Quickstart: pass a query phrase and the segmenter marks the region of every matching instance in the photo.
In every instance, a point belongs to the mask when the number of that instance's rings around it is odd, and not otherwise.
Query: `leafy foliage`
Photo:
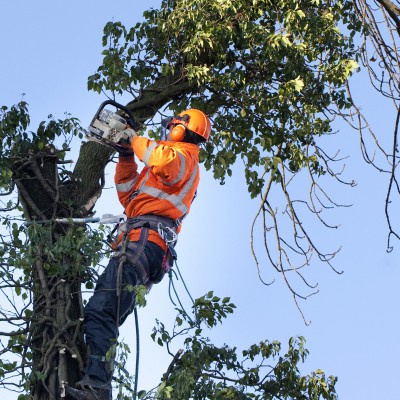
[[[114,96],[130,93],[133,99],[128,105],[139,122],[149,124],[155,116],[197,106],[210,114],[213,124],[213,137],[201,151],[201,160],[221,183],[234,172],[234,165],[241,161],[249,196],[260,199],[260,207],[253,224],[252,235],[257,221],[261,228],[267,260],[281,275],[296,300],[303,297],[286,277],[289,270],[314,293],[315,289],[302,275],[300,269],[311,264],[312,255],[330,265],[335,252],[321,252],[304,225],[304,211],[310,211],[325,226],[334,228],[322,218],[322,211],[339,205],[321,185],[330,177],[344,182],[332,166],[337,158],[320,146],[320,138],[332,134],[335,115],[351,113],[353,102],[346,88],[347,80],[358,67],[359,52],[354,42],[356,35],[363,31],[362,20],[354,10],[354,2],[349,0],[162,0],[160,8],[145,12],[143,22],[128,28],[117,22],[110,22],[104,27],[102,64],[88,80],[88,89]],[[15,213],[4,217],[0,246],[0,289],[7,300],[0,308],[0,322],[9,322],[13,330],[1,334],[9,339],[1,345],[0,377],[2,384],[15,375],[21,378],[19,387],[34,398],[41,398],[38,392],[57,397],[62,381],[74,382],[83,366],[81,283],[92,286],[93,267],[101,258],[104,233],[53,222],[58,217],[71,217],[79,209],[89,214],[101,192],[104,167],[110,159],[110,152],[103,151],[93,142],[83,146],[78,162],[83,168],[68,172],[62,164],[73,137],[83,138],[84,131],[76,118],[54,119],[51,115],[33,132],[28,131],[30,120],[25,100],[17,105],[0,109],[0,187],[4,212]],[[335,398],[336,377],[327,377],[320,369],[308,375],[301,375],[299,365],[308,355],[303,338],[292,338],[283,354],[279,342],[263,341],[240,353],[234,347],[213,345],[203,332],[216,326],[235,309],[229,298],[221,299],[210,292],[195,301],[192,318],[180,309],[171,333],[160,321],[153,333],[154,340],[166,348],[173,358],[156,393],[140,391],[139,398],[178,399],[256,399],[293,398],[300,399]],[[75,196],[82,188],[77,185],[90,175],[94,176],[85,199]],[[33,225],[27,230],[21,223],[21,219],[49,220],[44,226]],[[120,398],[129,387],[129,373],[121,383]],[[183,350],[173,353],[172,348],[178,338],[183,338]],[[121,371],[129,349],[121,343]],[[133,288],[141,304],[145,304],[142,288]],[[96,154],[96,166],[88,166],[87,154]],[[291,193],[295,179],[299,179],[300,195]],[[17,308],[14,295],[21,299],[21,306]],[[304,182],[307,178],[310,189],[306,194]],[[14,197],[16,185],[21,203]],[[253,247],[257,268],[260,263]],[[270,247],[275,240],[275,253]]]
[[[325,187],[335,191],[332,182],[353,185],[354,181],[342,178],[341,160],[332,148],[324,149],[320,138],[333,134],[336,114],[352,114],[353,102],[347,91],[347,81],[358,68],[359,50],[354,41],[358,34],[364,32],[362,22],[354,12],[353,1],[235,0],[163,0],[160,8],[144,12],[144,21],[128,28],[118,22],[109,22],[103,30],[104,60],[96,73],[89,77],[88,88],[98,92],[109,91],[111,95],[131,94],[134,98],[127,106],[140,118],[152,104],[155,110],[147,116],[147,120],[164,107],[173,113],[191,107],[198,107],[211,115],[213,135],[201,151],[201,160],[222,185],[233,172],[235,164],[241,163],[250,197],[261,199],[251,233],[251,243],[256,230],[264,239],[264,249],[267,261],[284,280],[295,300],[304,299],[317,292],[316,284],[309,283],[300,269],[311,264],[313,256],[337,272],[331,262],[339,249],[322,249],[313,236],[313,224],[306,224],[309,213],[326,228],[337,228],[337,224],[329,223],[325,215],[328,210],[343,206]],[[260,266],[258,249],[253,246],[252,251],[262,281],[267,284],[274,279],[264,279]],[[294,283],[286,275],[294,271]],[[297,288],[305,285],[305,291]]]
[[[331,132],[329,108],[336,104],[341,109],[352,106],[343,85],[357,66],[357,52],[352,40],[355,30],[361,28],[352,11],[351,2],[297,1],[271,1],[261,0],[245,1],[185,0],[181,1],[164,1],[160,10],[150,10],[144,14],[146,20],[128,30],[119,22],[107,24],[104,30],[103,44],[105,48],[103,65],[89,78],[88,87],[98,91],[109,90],[120,94],[138,85],[144,89],[154,86],[159,75],[172,76],[179,70],[179,77],[195,83],[198,90],[170,106],[174,109],[183,109],[189,105],[200,106],[213,115],[213,136],[203,155],[206,168],[213,168],[215,178],[223,181],[226,174],[231,174],[231,167],[238,157],[243,158],[249,190],[252,197],[259,195],[264,184],[263,171],[272,172],[275,181],[280,181],[279,164],[285,163],[291,172],[295,172],[309,165],[317,174],[325,171],[319,160],[320,154],[310,154],[308,149],[316,137]],[[353,30],[351,36],[345,37],[338,28],[339,23],[352,26]]]
[[[286,352],[282,353],[281,344],[277,341],[264,340],[240,352],[235,348],[227,345],[217,346],[211,343],[209,339],[203,336],[203,331],[207,328],[212,328],[232,313],[235,307],[226,296],[223,300],[210,291],[204,296],[195,300],[193,307],[193,315],[189,316],[185,311],[179,309],[172,332],[167,331],[164,324],[159,322],[153,333],[153,339],[162,346],[166,345],[172,357],[172,361],[157,390],[149,392],[142,391],[139,395],[139,399],[198,399],[242,399],[333,399],[337,398],[335,388],[337,378],[333,376],[327,377],[320,368],[309,375],[301,375],[300,366],[306,359],[308,354],[303,337],[290,338]],[[171,349],[180,337],[184,338],[182,349],[173,354]]]
[[[23,99],[17,104],[11,107],[3,106],[0,110],[0,163],[1,167],[0,178],[0,195],[4,196],[12,193],[15,185],[16,176],[13,173],[15,163],[24,160],[30,155],[36,154],[40,157],[50,154],[56,156],[61,164],[64,160],[66,153],[74,137],[81,139],[84,137],[85,130],[80,126],[78,119],[67,115],[65,119],[56,119],[50,114],[47,121],[42,121],[34,132],[28,130],[30,127],[30,118],[28,110],[28,105]],[[61,178],[67,177],[69,173],[63,167],[63,174]],[[10,209],[16,205],[11,201],[5,209]]]

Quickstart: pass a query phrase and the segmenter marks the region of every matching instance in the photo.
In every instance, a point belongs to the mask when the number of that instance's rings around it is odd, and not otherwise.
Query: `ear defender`
[[[171,130],[169,134],[170,140],[175,141],[183,141],[185,137],[186,130],[185,126],[181,124],[176,124]]]

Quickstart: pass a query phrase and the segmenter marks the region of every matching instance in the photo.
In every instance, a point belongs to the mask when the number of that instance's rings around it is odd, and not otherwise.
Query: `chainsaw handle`
[[[139,128],[139,126],[130,110],[125,106],[122,105],[113,100],[109,99],[100,104],[99,108],[96,113],[92,121],[92,125],[96,119],[98,119],[100,112],[108,105],[112,105],[118,109],[119,109],[125,112],[128,116],[127,121],[131,128],[135,130]]]

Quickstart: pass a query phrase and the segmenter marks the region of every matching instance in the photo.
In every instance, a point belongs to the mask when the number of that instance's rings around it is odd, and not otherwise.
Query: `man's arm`
[[[116,187],[119,199],[121,203],[124,208],[129,204],[131,194],[133,193],[135,185],[139,175],[137,171],[137,165],[134,159],[134,156],[132,155],[125,156],[120,154],[118,163],[116,164],[115,181]]]
[[[174,147],[145,138],[136,136],[132,141],[132,147],[136,156],[147,166],[151,168],[152,172],[165,184],[175,184],[183,178],[185,178],[188,172],[188,164],[185,156]]]

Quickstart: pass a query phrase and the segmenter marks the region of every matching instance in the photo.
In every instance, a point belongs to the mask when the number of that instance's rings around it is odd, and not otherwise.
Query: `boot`
[[[67,397],[65,397],[69,400],[112,400],[111,394],[111,390],[108,388],[83,387],[79,389],[76,389],[69,386],[65,387]]]

